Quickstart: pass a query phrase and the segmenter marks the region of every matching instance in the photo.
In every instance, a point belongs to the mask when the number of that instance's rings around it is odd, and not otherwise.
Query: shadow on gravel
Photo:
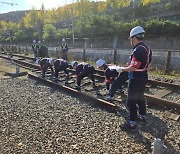
[[[137,126],[136,130],[132,132],[130,131],[126,131],[126,132],[130,137],[134,139],[135,142],[141,145],[143,144],[146,148],[147,151],[150,152],[152,151],[151,146],[151,145],[154,140],[154,138],[159,138],[162,140],[164,140],[165,135],[168,134],[168,128],[166,123],[161,119],[155,115],[151,114],[153,113],[148,113],[147,116],[147,123],[143,124],[139,122],[137,122]],[[55,87],[48,87],[50,88],[50,92],[53,93],[57,91],[71,96],[75,98],[80,100],[80,102],[86,102],[82,104],[84,104],[88,105],[98,110],[102,110],[107,112],[112,113],[112,111],[107,108],[108,107],[104,107],[101,105],[97,105],[94,103],[77,97],[67,92],[60,90]],[[124,106],[123,104],[122,106],[118,107],[115,112],[113,112],[114,114],[119,117],[123,117],[124,119],[128,119],[128,113]],[[167,152],[164,152],[164,154],[168,154],[172,153],[173,154],[177,154],[178,152],[169,144],[167,144]],[[47,85],[37,81],[35,83],[36,85],[40,85],[47,86]],[[123,102],[124,105],[125,101],[125,99]]]
[[[143,123],[137,120],[137,128],[134,130],[123,130],[121,131],[125,131],[130,137],[134,139],[135,142],[139,144],[143,144],[146,148],[148,152],[152,152],[152,147],[151,149],[152,143],[153,143],[155,138],[160,138],[163,142],[164,140],[166,147],[167,145],[167,149],[164,148],[163,153],[164,154],[178,154],[178,151],[171,146],[166,140],[166,136],[168,136],[168,127],[166,123],[159,117],[151,113],[147,113],[147,121],[145,124],[143,121]],[[119,116],[124,117],[124,119],[128,120],[128,111],[120,108],[118,108],[118,114],[115,115]],[[156,109],[157,111],[157,108]]]

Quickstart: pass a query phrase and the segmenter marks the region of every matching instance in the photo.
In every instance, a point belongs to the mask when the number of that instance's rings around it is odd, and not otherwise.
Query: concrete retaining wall
[[[85,57],[86,62],[87,61],[94,61],[94,62],[101,58],[107,61],[107,63],[113,63],[114,61],[114,50],[112,49],[85,49],[85,54],[83,50],[84,49],[70,49],[68,54],[71,59],[79,60],[83,61]],[[153,54],[152,61],[152,67],[155,68],[163,70],[165,69],[165,66],[167,58],[167,52],[164,50],[152,50]],[[128,61],[129,57],[132,53],[132,50],[130,49],[117,49],[117,51],[116,62],[119,64],[126,65]],[[180,71],[180,52],[173,52],[172,51],[170,60],[169,69],[171,71],[175,71],[179,73]],[[56,48],[49,48],[49,55],[52,56],[56,56]]]
[[[116,48],[125,49],[129,49],[131,48],[130,43],[129,39],[128,41],[128,35],[127,38],[117,38],[116,43],[113,41],[115,41],[114,38],[109,37],[103,38],[96,38],[92,40],[90,39],[75,39],[75,48],[113,48],[113,44],[115,43]],[[149,46],[154,49],[168,49],[179,50],[180,48],[180,37],[172,37],[174,36],[168,37],[164,37],[162,36],[158,37],[151,36],[147,37],[149,38],[145,37],[144,42]],[[47,46],[57,46],[62,43],[54,41],[53,43],[47,43]],[[67,39],[69,40],[66,40],[70,47],[72,47],[73,46],[72,39]]]

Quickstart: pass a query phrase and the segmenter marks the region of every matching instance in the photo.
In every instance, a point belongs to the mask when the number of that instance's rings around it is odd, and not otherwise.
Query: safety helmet
[[[100,60],[96,61],[97,68],[98,68],[104,65],[105,63],[106,62],[102,59],[98,59]]]
[[[62,42],[65,42],[65,39],[63,37]]]
[[[42,43],[40,42],[42,41],[38,41],[38,44]]]
[[[139,36],[143,37],[142,33],[143,35],[145,32],[145,31],[141,26],[137,26],[135,27],[130,31],[130,35],[129,38],[133,37],[134,36],[138,36],[136,35],[141,34]]]
[[[74,65],[79,63],[77,61],[72,61],[71,64],[72,67],[76,66]]]
[[[33,40],[33,43],[36,43],[36,40]]]
[[[54,59],[52,58],[48,58],[48,61],[50,64],[54,62]]]

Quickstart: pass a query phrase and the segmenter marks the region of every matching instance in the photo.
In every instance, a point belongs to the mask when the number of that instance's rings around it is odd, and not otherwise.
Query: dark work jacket
[[[118,78],[119,73],[115,70],[117,69],[112,69],[112,70],[109,68],[108,67],[106,64],[105,68],[105,72],[104,73],[105,77],[105,81],[106,83],[110,83],[112,79],[116,78],[117,76]]]
[[[136,68],[141,70],[146,69],[143,71],[138,71],[138,70],[133,72],[129,72],[128,75],[129,79],[148,80],[146,79],[148,79],[147,68],[148,66],[151,62],[152,57],[152,53],[151,49],[142,42],[138,43],[133,49],[133,52],[131,56],[130,57],[130,65]],[[148,60],[149,58],[149,62]]]
[[[84,63],[80,63],[79,65],[78,63],[75,74],[77,75],[83,71],[89,68],[90,67],[94,67],[90,64]]]
[[[57,59],[56,61],[55,59],[54,65],[55,69],[58,68],[60,72],[61,71],[65,69],[68,68],[68,62],[66,60],[62,59]]]

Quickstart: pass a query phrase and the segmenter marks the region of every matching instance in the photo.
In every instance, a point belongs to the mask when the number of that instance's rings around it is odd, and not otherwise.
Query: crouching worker
[[[40,67],[42,74],[43,79],[45,76],[45,74],[48,68],[52,69],[51,70],[51,77],[53,77],[54,73],[53,66],[52,68],[53,64],[53,61],[55,61],[51,58],[43,58],[39,60],[37,60],[38,65],[39,63],[40,65]]]
[[[55,73],[54,78],[55,76],[55,81],[58,81],[58,76],[60,71],[64,71],[66,74],[66,76],[65,81],[66,79],[65,84],[69,83],[68,82],[69,76],[69,71],[67,70],[68,66],[68,62],[66,60],[62,59],[56,59],[54,62]]]
[[[118,89],[122,91],[122,84],[126,81],[128,80],[128,73],[126,72],[124,72],[120,74],[119,73],[117,70],[118,70],[119,66],[114,65],[110,66],[107,65],[104,60],[100,59],[96,62],[96,64],[99,69],[104,71],[104,72],[106,87],[109,96],[106,98],[110,101],[113,101],[113,98],[117,90]],[[110,88],[110,84],[112,84],[111,86]]]
[[[75,68],[75,73],[77,81],[77,85],[76,90],[80,90],[81,80],[85,77],[90,76],[92,81],[93,81],[93,85],[95,88],[95,84],[94,75],[95,69],[91,64],[83,63],[85,62],[78,64],[78,62],[74,61],[72,63],[71,61],[71,66],[72,66],[74,70]]]

